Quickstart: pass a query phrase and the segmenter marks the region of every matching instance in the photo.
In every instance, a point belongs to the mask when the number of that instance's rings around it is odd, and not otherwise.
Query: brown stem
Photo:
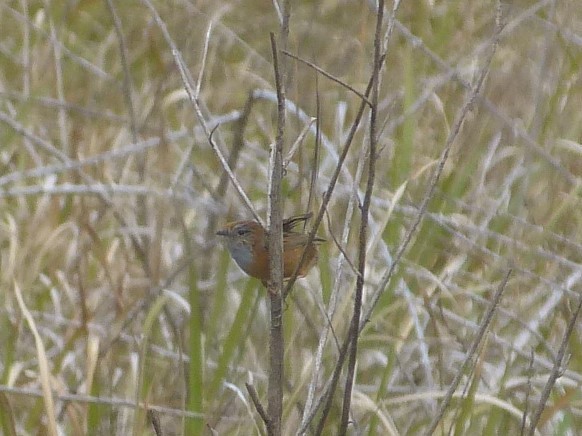
[[[346,383],[344,393],[341,422],[339,431],[339,435],[345,435],[347,431],[356,364],[360,317],[361,313],[366,261],[367,236],[369,213],[375,178],[375,170],[377,154],[377,119],[379,84],[379,76],[382,65],[381,60],[382,56],[381,37],[384,7],[384,0],[379,0],[374,45],[374,66],[372,80],[372,88],[370,118],[370,146],[368,156],[368,176],[366,190],[361,211],[361,222],[359,236],[359,243],[358,274],[357,278],[353,314],[349,334],[350,353],[348,363]]]
[[[254,386],[248,383],[245,383],[247,390],[256,409],[268,429],[269,425],[269,418],[263,406],[260,401]]]
[[[281,434],[281,423],[282,419],[284,343],[283,336],[282,314],[283,266],[282,209],[281,188],[283,172],[283,148],[285,128],[285,65],[279,61],[277,44],[273,33],[270,34],[277,98],[277,106],[278,112],[276,140],[271,153],[270,166],[271,170],[268,203],[269,210],[268,223],[268,239],[270,276],[268,286],[270,301],[271,324],[270,329],[270,363],[268,393],[268,415],[267,430],[268,434],[276,436]],[[288,34],[289,12],[289,4],[285,1],[280,40],[284,49],[286,47]]]

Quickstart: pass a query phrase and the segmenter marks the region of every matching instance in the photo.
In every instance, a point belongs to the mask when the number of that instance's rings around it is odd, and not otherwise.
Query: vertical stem
[[[283,149],[285,126],[285,92],[286,70],[285,65],[279,62],[277,43],[274,34],[270,34],[273,59],[278,106],[277,131],[276,140],[271,152],[270,167],[271,171],[270,178],[268,204],[268,242],[270,277],[268,284],[268,291],[270,298],[271,325],[270,330],[270,364],[268,394],[268,412],[267,431],[269,435],[277,436],[281,434],[281,424],[282,418],[284,345],[282,319],[283,255],[281,188],[283,169]],[[286,50],[289,27],[289,2],[285,0],[281,26],[281,32],[280,39],[282,47]]]
[[[321,207],[317,216],[314,221],[312,230],[309,235],[308,244],[312,241],[313,236],[321,221],[324,213],[330,200],[340,173],[362,118],[367,104],[363,99],[359,108],[343,146],[342,152],[326,191],[324,194]],[[322,413],[315,434],[317,435],[321,434],[330,411],[334,395],[347,353],[350,338],[347,336],[342,345],[341,349],[328,390],[328,393],[316,407],[316,409],[323,405]],[[374,76],[373,74],[368,83],[365,93],[366,98],[370,95],[373,83]],[[304,431],[307,426],[314,416],[315,412],[314,409],[312,416],[307,420],[302,429]],[[292,276],[287,285],[285,291],[288,292],[294,281]]]
[[[280,74],[277,55],[277,48],[274,34],[270,33],[272,46],[278,101],[278,124],[276,140],[271,153],[271,174],[269,194],[269,212],[268,216],[270,277],[268,284],[268,291],[270,298],[271,323],[270,330],[270,366],[268,392],[268,411],[269,421],[267,430],[269,435],[277,435],[281,434],[283,362],[284,350],[282,324],[282,296],[281,292],[283,279],[282,259],[283,251],[281,200],[280,196],[282,173],[282,148],[284,137],[284,126],[285,122],[283,85]]]
[[[379,85],[379,75],[382,64],[381,34],[384,8],[384,0],[379,0],[378,7],[376,29],[374,43],[374,66],[372,84],[370,122],[370,142],[368,162],[368,176],[366,190],[362,207],[362,215],[359,236],[359,247],[358,268],[359,274],[357,279],[353,314],[349,334],[349,350],[348,371],[344,393],[341,422],[339,431],[339,435],[345,435],[347,431],[353,386],[355,375],[355,368],[357,357],[357,348],[359,333],[359,329],[365,273],[368,219],[375,177],[375,168],[377,153],[377,116]]]

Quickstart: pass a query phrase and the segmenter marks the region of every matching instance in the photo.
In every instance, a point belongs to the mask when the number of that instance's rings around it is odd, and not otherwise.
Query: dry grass
[[[230,183],[221,186],[222,168],[191,105],[169,45],[144,2],[26,2],[7,1],[0,6],[0,232],[0,422],[3,434],[154,434],[152,409],[164,434],[260,434],[265,431],[244,386],[250,381],[265,404],[268,373],[269,313],[264,289],[237,269],[213,234],[225,221],[250,216]],[[456,375],[459,382],[436,433],[473,434],[515,434],[528,429],[551,371],[561,370],[538,421],[538,434],[576,434],[582,432],[582,323],[578,319],[569,338],[565,336],[581,297],[582,233],[581,205],[582,143],[582,13],[576,0],[557,2],[514,2],[503,10],[505,25],[482,91],[456,139],[425,214],[390,282],[380,286],[405,236],[415,220],[456,117],[490,49],[494,26],[494,2],[404,2],[389,45],[379,93],[380,150],[370,211],[364,310],[381,295],[360,337],[351,415],[354,434],[422,434],[428,429]],[[276,102],[268,31],[278,32],[277,15],[270,2],[171,2],[154,4],[196,84],[202,116],[210,128],[220,123],[213,139],[228,159],[235,149],[234,174],[260,216],[265,219],[269,150],[276,133]],[[329,241],[322,249],[319,268],[297,283],[284,313],[285,363],[284,435],[297,433],[310,395],[317,401],[332,373],[351,318],[358,244],[359,208],[365,190],[368,119],[365,115],[338,181],[319,234]],[[314,165],[315,123],[290,160],[283,182],[285,216],[306,212],[312,170],[317,170],[312,209],[318,209],[361,98],[290,58],[289,64],[286,151],[316,115],[318,94],[322,140],[318,165]],[[292,4],[289,51],[313,63],[363,93],[371,73],[375,14],[370,2],[323,2]],[[511,274],[493,318],[474,354],[468,354],[495,293],[511,267]],[[341,416],[342,377],[324,433],[334,434]],[[330,321],[334,328],[321,347],[321,365],[313,378],[320,335]],[[245,125],[239,122],[250,93],[255,96]],[[566,337],[566,361],[558,363],[556,355]]]

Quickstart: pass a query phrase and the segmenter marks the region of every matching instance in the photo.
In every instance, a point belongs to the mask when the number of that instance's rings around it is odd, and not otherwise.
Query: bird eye
[[[244,228],[240,228],[237,230],[237,234],[240,236],[242,236],[248,233],[249,231],[248,229]]]

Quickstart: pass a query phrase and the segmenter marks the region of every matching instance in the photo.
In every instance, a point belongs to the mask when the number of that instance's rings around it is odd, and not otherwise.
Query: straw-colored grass
[[[181,55],[192,78],[207,129],[220,125],[212,137],[227,160],[236,148],[233,173],[262,219],[266,219],[269,151],[276,134],[277,113],[269,33],[280,30],[273,2],[156,1],[154,5],[169,34],[164,36],[145,1],[21,2],[0,4],[0,313],[0,434],[155,434],[154,421],[165,434],[262,434],[266,431],[244,384],[252,384],[265,407],[269,366],[269,299],[261,285],[238,269],[214,233],[224,222],[251,216],[225,174],[185,90],[175,55]],[[406,235],[416,220],[454,123],[491,50],[495,24],[495,2],[410,2],[400,5],[381,78],[378,113],[381,130],[369,224],[363,312],[380,296],[360,336],[351,411],[350,434],[424,434],[433,422],[453,381],[459,382],[435,431],[440,434],[519,434],[540,411],[536,434],[579,434],[582,430],[582,320],[566,336],[582,294],[582,223],[580,186],[582,170],[582,11],[577,1],[512,2],[502,7],[504,26],[481,92],[464,121],[420,224],[386,286],[380,286]],[[296,284],[284,310],[285,357],[283,434],[296,434],[304,417],[319,400],[336,365],[353,311],[361,204],[366,190],[369,117],[367,111],[358,129],[318,234],[326,238],[317,268]],[[361,100],[359,96],[283,54],[288,66],[286,152],[304,134],[284,173],[283,190],[285,216],[318,210]],[[292,2],[289,51],[363,93],[371,75],[375,19],[374,2]],[[345,377],[343,372],[323,434],[336,434],[339,427]],[[512,273],[481,341],[473,342],[509,269]],[[321,135],[318,163],[314,158],[318,98]],[[560,371],[546,401],[541,401],[549,376]],[[243,130],[240,118],[249,96],[255,96]],[[314,433],[321,408],[305,432]],[[308,207],[312,171],[318,174]],[[564,342],[565,360],[556,362]],[[171,53],[169,38],[180,52]],[[325,342],[320,336],[331,323]]]

